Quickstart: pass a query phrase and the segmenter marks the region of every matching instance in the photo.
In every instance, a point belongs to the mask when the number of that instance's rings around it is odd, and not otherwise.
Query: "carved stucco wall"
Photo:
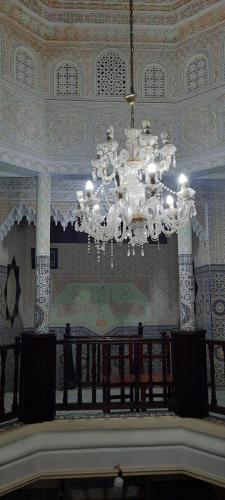
[[[90,172],[90,158],[95,156],[95,142],[103,139],[106,128],[111,124],[115,125],[117,137],[123,136],[123,130],[129,122],[129,111],[125,104],[121,106],[122,98],[112,97],[96,97],[95,76],[96,61],[104,49],[112,49],[128,61],[127,43],[85,44],[70,44],[65,47],[59,44],[45,45],[44,41],[38,40],[18,26],[12,29],[9,20],[2,23],[2,71],[0,83],[1,104],[0,109],[1,126],[0,131],[0,160],[29,167],[36,171],[63,172]],[[224,138],[225,128],[224,117],[225,101],[224,78],[224,45],[225,35],[224,26],[214,29],[175,45],[153,46],[144,42],[136,47],[135,58],[136,63],[135,75],[138,98],[136,117],[137,125],[143,119],[150,116],[153,123],[153,129],[158,133],[164,128],[168,129],[178,148],[178,165],[188,171],[224,164]],[[54,70],[58,63],[67,60],[75,62],[80,71],[82,93],[80,97],[62,96],[54,97]],[[36,66],[35,89],[28,89],[20,82],[14,81],[14,51],[21,46],[29,48],[32,52]],[[207,57],[209,83],[203,88],[188,95],[186,85],[186,63],[196,54],[202,54]],[[165,98],[145,98],[143,92],[143,82],[144,70],[151,63],[159,63],[165,69],[166,81]]]

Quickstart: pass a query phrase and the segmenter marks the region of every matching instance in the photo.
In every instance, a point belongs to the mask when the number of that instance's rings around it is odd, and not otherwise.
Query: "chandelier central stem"
[[[129,5],[130,23],[130,94],[133,95],[135,94],[134,89],[134,52],[133,33],[133,0],[129,0]],[[134,128],[134,101],[131,105],[131,128]]]
[[[130,93],[133,94],[134,94],[134,52],[133,33],[133,0],[129,0],[130,8],[129,7],[130,19],[130,63]]]
[[[130,59],[130,93],[125,98],[126,102],[130,105],[131,109],[131,128],[134,128],[134,105],[136,97],[134,89],[134,58],[133,27],[133,0],[129,0],[129,37]]]

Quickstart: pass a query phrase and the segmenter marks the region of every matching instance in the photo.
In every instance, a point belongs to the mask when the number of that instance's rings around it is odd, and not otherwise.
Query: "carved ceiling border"
[[[126,29],[127,21],[127,14],[123,13],[117,13],[115,18],[111,12],[109,15],[104,13],[94,12],[88,15],[93,17],[87,17],[87,14],[80,13],[75,13],[75,18],[67,19],[67,25],[63,19],[63,26],[56,26],[56,20],[51,24],[38,14],[33,12],[21,4],[16,3],[12,0],[9,2],[4,2],[1,6],[1,13],[10,20],[22,25],[25,29],[30,31],[37,35],[42,40],[53,42],[62,42],[75,43],[109,41],[116,40],[120,42],[127,43],[127,30],[121,30],[122,24]],[[136,23],[136,36],[137,42],[160,43],[175,43],[184,40],[221,23],[225,21],[225,6],[220,4],[216,5],[211,5],[215,0],[211,0],[210,5],[207,11],[203,10],[202,14],[194,15],[192,10],[188,15],[188,9],[184,14],[184,19],[177,19],[175,14],[170,14],[169,18],[162,14],[146,15],[146,13],[137,16]],[[200,7],[205,4],[205,0],[198,0],[197,5],[195,2],[195,9],[199,2]],[[148,30],[151,24],[152,29]],[[81,27],[83,22],[84,28]]]

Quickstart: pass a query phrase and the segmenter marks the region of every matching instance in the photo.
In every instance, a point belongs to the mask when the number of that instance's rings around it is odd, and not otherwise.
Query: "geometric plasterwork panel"
[[[54,149],[56,145],[60,149],[65,149],[69,148],[72,150],[77,150],[81,144],[84,144],[87,139],[87,135],[86,133],[87,127],[85,122],[78,113],[65,112],[54,115],[56,116],[50,118],[48,131],[49,141]]]
[[[2,101],[0,112],[0,116],[2,124],[1,131],[2,140],[3,140],[9,144],[21,143],[24,147],[32,147],[32,150],[36,149],[37,145],[43,144],[44,138],[44,118],[42,109],[39,104],[22,99],[7,99],[7,98]]]
[[[165,97],[165,70],[158,65],[154,64],[146,68],[144,72],[144,96],[147,97]]]
[[[98,58],[96,65],[96,94],[99,96],[122,96],[126,95],[127,84],[126,79],[126,63],[122,56],[115,51],[111,50],[107,50],[102,53]]]
[[[19,82],[32,89],[36,88],[35,87],[35,63],[33,57],[28,50],[24,47],[20,47],[16,49],[14,56],[14,73],[15,79]]]
[[[203,54],[199,54],[194,56],[187,66],[186,71],[186,80],[187,92],[189,93],[208,85],[209,77],[208,62],[207,57]]]
[[[215,141],[216,132],[216,128],[215,115],[207,109],[200,109],[196,108],[184,115],[182,125],[182,134],[184,141],[190,145],[194,144],[195,145],[199,144],[204,145],[210,142],[210,144],[214,138]]]
[[[61,62],[57,67],[55,71],[55,95],[69,95],[80,96],[80,77],[79,70],[76,64],[72,62]]]

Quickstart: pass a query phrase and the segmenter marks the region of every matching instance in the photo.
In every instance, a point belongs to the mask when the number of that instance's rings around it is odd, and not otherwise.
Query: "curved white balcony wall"
[[[116,418],[67,421],[58,421],[22,427],[2,434],[0,441],[0,491],[1,495],[20,486],[39,479],[87,477],[100,476],[115,476],[114,466],[119,463],[125,475],[151,474],[162,473],[186,474],[225,487],[225,440],[224,425],[212,422],[183,419],[176,417],[159,417],[131,418],[127,417],[123,419]]]

